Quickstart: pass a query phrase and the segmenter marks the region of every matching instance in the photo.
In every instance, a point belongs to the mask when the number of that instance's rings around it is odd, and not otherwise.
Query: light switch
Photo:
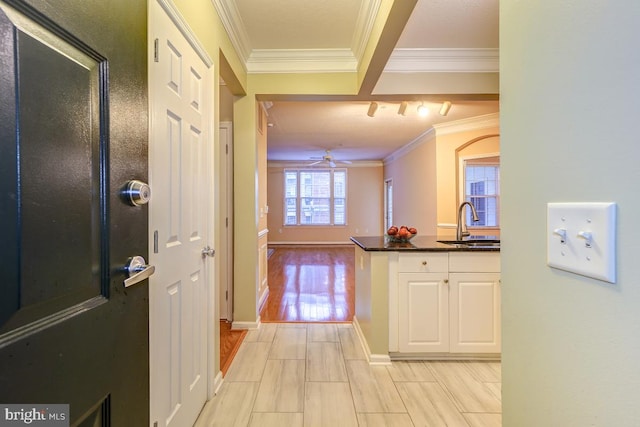
[[[551,267],[560,269],[604,281],[615,283],[616,203],[549,203],[547,215],[547,264]]]

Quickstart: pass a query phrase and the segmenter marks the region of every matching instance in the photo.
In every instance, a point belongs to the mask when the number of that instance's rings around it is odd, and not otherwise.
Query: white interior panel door
[[[213,119],[211,71],[156,1],[151,1],[149,26],[151,57],[149,63],[149,80],[151,121],[149,158],[150,162],[149,172],[152,197],[150,204],[151,261],[157,268],[150,285],[150,366],[151,422],[161,426],[186,426],[194,423],[207,398],[207,315],[210,302],[214,263],[204,250],[213,244],[213,229],[209,226],[213,212],[210,200],[213,172],[213,141],[210,123]]]

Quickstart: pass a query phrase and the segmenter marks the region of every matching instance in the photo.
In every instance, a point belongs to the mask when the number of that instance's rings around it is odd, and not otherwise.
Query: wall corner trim
[[[391,357],[387,354],[372,354],[356,317],[354,315],[352,323],[360,342],[360,343],[370,365],[391,365]]]

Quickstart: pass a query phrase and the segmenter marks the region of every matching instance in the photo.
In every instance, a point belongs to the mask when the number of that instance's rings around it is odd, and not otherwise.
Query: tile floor
[[[501,375],[499,362],[395,362],[390,366],[369,366],[351,324],[322,324],[264,323],[259,330],[249,331],[229,370],[218,395],[207,403],[195,425],[196,427],[211,426],[343,427],[350,426],[422,426],[501,427]]]

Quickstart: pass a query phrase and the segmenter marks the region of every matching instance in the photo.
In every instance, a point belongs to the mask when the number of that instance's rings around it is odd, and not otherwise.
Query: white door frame
[[[221,222],[220,249],[225,252],[220,257],[220,290],[219,295],[221,318],[225,318],[229,322],[233,322],[233,123],[229,121],[219,123],[220,134],[219,151],[221,157],[220,164],[221,168],[219,181],[221,198],[220,202],[221,210],[220,214]]]
[[[207,353],[207,399],[211,399],[222,383],[222,374],[218,367],[217,358],[219,344],[217,295],[218,283],[215,272],[217,268],[217,260],[215,259],[210,262],[211,267],[206,278],[206,290],[207,298],[206,305]],[[207,67],[214,83],[213,61],[171,0],[151,0],[148,7],[150,12],[152,7],[161,7]],[[215,180],[214,161],[212,161],[212,169],[206,172],[209,183],[207,209],[210,214],[207,218],[207,233],[206,240],[211,243],[215,242],[215,231],[217,227],[215,213]],[[214,130],[215,116],[212,116],[206,126],[211,139],[209,156],[216,156],[217,143]],[[149,30],[149,61],[154,61],[154,41]],[[149,251],[152,255],[154,248],[154,239],[153,230],[149,229]],[[151,414],[150,422],[152,426],[155,414]],[[214,97],[212,92],[211,97],[211,105],[214,106]],[[212,83],[212,90],[218,87]],[[153,25],[150,17],[149,28]],[[150,118],[150,126],[154,125]]]

